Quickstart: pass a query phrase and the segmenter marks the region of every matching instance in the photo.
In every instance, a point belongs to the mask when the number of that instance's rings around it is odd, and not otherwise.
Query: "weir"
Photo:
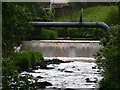
[[[99,45],[99,41],[88,41],[72,40],[33,40],[31,41],[23,41],[21,49],[21,51],[31,50],[33,51],[37,51],[42,53],[44,57],[60,57],[75,58],[79,58],[84,57],[89,58],[93,58],[93,56],[100,48],[104,48],[103,47]],[[98,28],[103,28],[105,30],[106,36],[105,36],[107,41],[108,39],[109,34],[108,33],[110,29],[108,25],[102,22],[28,22],[34,26],[41,27],[39,28],[46,27],[74,27],[83,28],[87,27]]]
[[[71,58],[69,57],[73,58],[74,56],[74,58],[87,57],[93,57],[94,54],[101,48],[103,47],[99,45],[99,41],[88,41],[72,40],[38,40],[40,41],[36,40],[32,40],[34,41],[23,41],[21,49],[21,51],[25,51],[29,50],[41,52],[42,53],[44,57],[66,57]]]

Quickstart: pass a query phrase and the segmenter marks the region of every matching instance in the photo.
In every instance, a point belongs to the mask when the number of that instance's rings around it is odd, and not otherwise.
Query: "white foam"
[[[44,57],[45,61],[46,60],[59,59],[59,60],[68,61],[95,61],[97,59],[90,57]]]

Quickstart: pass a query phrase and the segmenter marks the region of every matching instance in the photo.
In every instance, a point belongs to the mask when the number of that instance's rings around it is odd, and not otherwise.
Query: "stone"
[[[63,72],[72,73],[73,73],[73,70],[69,69],[68,69]]]
[[[98,79],[96,78],[91,79],[93,78],[89,79],[91,78],[89,78],[84,79],[87,81],[85,82],[92,83],[97,83]]]
[[[92,69],[96,69],[98,67],[94,66],[93,65]]]
[[[51,86],[53,85],[49,82],[46,81],[42,82],[38,82],[39,86],[43,87],[47,86]]]
[[[42,78],[44,77],[38,76],[35,78]]]

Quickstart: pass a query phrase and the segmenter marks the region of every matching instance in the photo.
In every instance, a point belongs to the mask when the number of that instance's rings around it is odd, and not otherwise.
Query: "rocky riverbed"
[[[94,62],[90,62],[78,61],[79,60],[75,61],[72,60],[71,62],[62,63],[58,64],[51,64],[47,65],[48,69],[40,69],[40,68],[36,70],[33,70],[33,72],[23,72],[21,73],[22,75],[27,74],[29,74],[37,78],[38,78],[38,82],[45,82],[43,83],[47,82],[46,88],[72,88],[70,89],[77,88],[75,89],[80,88],[98,88],[99,86],[99,81],[103,78],[101,74],[102,70],[103,69],[98,69],[96,64]]]

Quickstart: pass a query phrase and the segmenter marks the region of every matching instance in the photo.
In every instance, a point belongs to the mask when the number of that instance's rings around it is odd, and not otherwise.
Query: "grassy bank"
[[[110,24],[114,22],[115,24],[117,21],[117,15],[116,15],[118,12],[118,7],[116,6],[97,6],[95,7],[90,7],[83,10],[83,22],[104,22],[108,24]],[[79,21],[80,16],[81,14],[81,10],[76,11],[76,10],[72,12],[68,12],[68,13],[63,15],[59,17],[54,18],[54,21],[67,21],[65,22],[74,21]],[[113,20],[115,21],[112,21]]]

